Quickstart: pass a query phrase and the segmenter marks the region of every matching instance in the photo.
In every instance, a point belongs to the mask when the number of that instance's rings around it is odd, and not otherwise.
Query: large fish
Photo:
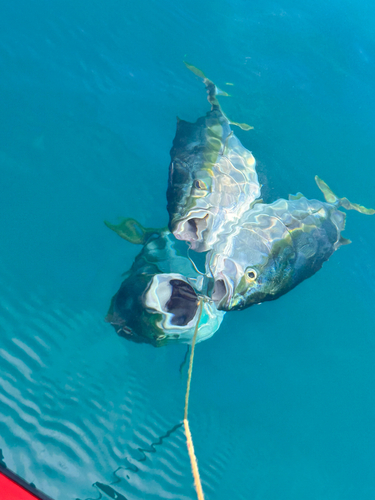
[[[345,214],[337,208],[353,209],[365,214],[374,214],[375,210],[366,208],[350,202],[345,198],[338,198],[322,180],[316,177],[316,182],[324,195],[326,202],[305,199],[304,195],[290,196],[288,200],[280,199],[269,205],[258,203],[244,215],[240,225],[234,227],[230,236],[220,239],[213,250],[207,254],[206,268],[213,276],[215,281],[211,296],[220,310],[243,309],[252,305],[271,300],[275,300],[318,271],[334,252],[341,246],[351,242],[341,236],[345,223]]]
[[[106,224],[125,239],[133,243],[144,244],[143,248],[135,260],[120,288],[112,299],[106,320],[113,325],[119,335],[136,342],[146,342],[158,347],[172,342],[191,343],[198,321],[197,343],[212,336],[218,329],[225,313],[218,310],[212,300],[202,295],[201,290],[205,280],[195,269],[186,255],[187,248],[185,244],[176,240],[167,229],[162,230],[146,229],[132,219],[125,219],[119,226]]]
[[[235,224],[244,213],[260,195],[261,189],[255,168],[256,164],[254,157],[241,143],[232,131],[230,125],[235,124],[246,130],[252,128],[247,125],[231,122],[224,114],[217,99],[217,95],[228,95],[219,90],[199,69],[185,63],[196,75],[202,78],[207,90],[211,109],[205,116],[198,119],[194,124],[178,119],[176,134],[171,151],[171,159],[167,195],[169,218],[169,228],[176,238],[189,242],[192,249],[201,252],[211,249],[219,233]]]

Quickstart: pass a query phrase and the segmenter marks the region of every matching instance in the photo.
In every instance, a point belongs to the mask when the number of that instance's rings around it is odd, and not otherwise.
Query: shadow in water
[[[98,482],[93,483],[93,487],[97,489],[99,496],[94,498],[87,498],[84,500],[99,500],[103,498],[103,492],[107,497],[119,500],[128,500],[125,496],[114,489],[112,486],[121,482],[123,478],[117,475],[118,471],[123,470],[128,470],[135,473],[139,472],[139,468],[133,464],[126,458],[125,460],[126,464],[125,466],[120,466],[112,473],[115,478],[115,480],[108,485]],[[151,443],[150,448],[145,448],[137,447],[138,451],[141,453],[142,457],[136,460],[139,462],[143,462],[147,460],[147,453],[156,453],[157,449],[154,447],[162,445],[164,440],[170,436],[184,424],[182,422],[175,425],[163,435],[155,442]],[[129,479],[128,474],[125,478]],[[76,500],[80,500],[78,497]]]
[[[0,467],[8,468],[7,467],[5,463],[3,454],[1,448],[0,450]]]

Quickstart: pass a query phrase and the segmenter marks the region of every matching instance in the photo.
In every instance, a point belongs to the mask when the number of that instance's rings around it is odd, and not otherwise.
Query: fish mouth
[[[185,327],[190,323],[194,323],[194,319],[197,313],[198,307],[198,298],[196,293],[192,286],[179,274],[156,274],[153,278],[149,287],[144,296],[144,304],[146,308],[152,312],[158,313],[163,316],[163,329],[169,330],[173,327]]]
[[[231,298],[231,290],[232,288],[224,276],[220,276],[216,279],[215,279],[211,295],[211,298],[215,304],[218,310],[228,310],[230,306]]]
[[[175,226],[175,228],[172,232],[177,239],[186,241],[190,243],[191,249],[196,250],[199,248],[204,241],[204,232],[208,229],[210,222],[210,215],[205,212],[203,213],[199,213],[195,215],[178,222]]]
[[[185,281],[178,279],[172,279],[168,282],[171,288],[171,294],[169,299],[166,303],[164,308],[167,312],[172,314],[171,324],[178,326],[186,326],[195,317],[198,307],[198,298],[193,288]]]

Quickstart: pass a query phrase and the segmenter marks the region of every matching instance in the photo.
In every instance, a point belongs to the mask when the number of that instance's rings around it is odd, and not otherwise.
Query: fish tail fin
[[[226,92],[222,91],[210,80],[205,76],[203,72],[194,66],[184,61],[185,66],[197,76],[202,79],[204,84],[205,84],[208,96],[208,100],[212,106],[213,110],[216,108],[221,109],[220,105],[217,99],[217,95],[224,96],[230,96]]]
[[[370,215],[375,214],[375,209],[370,209],[355,203],[351,203],[346,197],[340,198],[336,195],[333,192],[325,182],[317,176],[315,176],[315,180],[319,188],[322,192],[327,202],[340,207],[340,206],[348,210],[355,210],[363,214]]]
[[[197,76],[202,79],[204,84],[205,84],[208,96],[208,100],[212,107],[212,110],[217,109],[221,111],[224,114],[218,101],[217,96],[229,96],[229,94],[223,91],[216,86],[211,80],[207,78],[201,70],[190,64],[184,61],[185,66]],[[239,123],[232,121],[225,115],[224,115],[230,124],[237,126],[243,130],[247,131],[248,130],[253,129],[253,127],[245,123]]]
[[[112,224],[107,221],[104,221],[105,225],[109,228],[114,231],[122,238],[134,244],[140,244],[144,245],[147,241],[151,235],[155,234],[160,233],[161,229],[145,228],[138,222],[134,219],[130,218],[123,218],[119,224]]]

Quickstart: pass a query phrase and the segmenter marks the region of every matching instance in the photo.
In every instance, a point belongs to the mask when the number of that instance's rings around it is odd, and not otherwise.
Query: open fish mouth
[[[176,239],[183,240],[191,243],[191,249],[195,250],[204,240],[204,232],[209,228],[210,222],[210,215],[205,212],[195,214],[178,222],[175,226],[174,230],[172,231]]]
[[[213,288],[211,294],[211,298],[219,310],[228,310],[231,300],[231,290],[232,288],[228,282],[223,276],[219,276],[214,282]]]
[[[194,322],[195,317],[198,309],[198,298],[196,293],[192,286],[184,280],[182,276],[178,274],[160,274],[154,276],[150,287],[146,293],[145,298],[145,303],[146,307],[163,315],[165,323],[163,326],[167,331],[176,327],[184,327]]]
[[[192,287],[187,283],[179,279],[173,279],[168,282],[171,288],[171,294],[169,299],[165,306],[165,310],[173,315],[170,323],[177,326],[185,326],[195,317],[198,306],[198,299],[196,294]]]

